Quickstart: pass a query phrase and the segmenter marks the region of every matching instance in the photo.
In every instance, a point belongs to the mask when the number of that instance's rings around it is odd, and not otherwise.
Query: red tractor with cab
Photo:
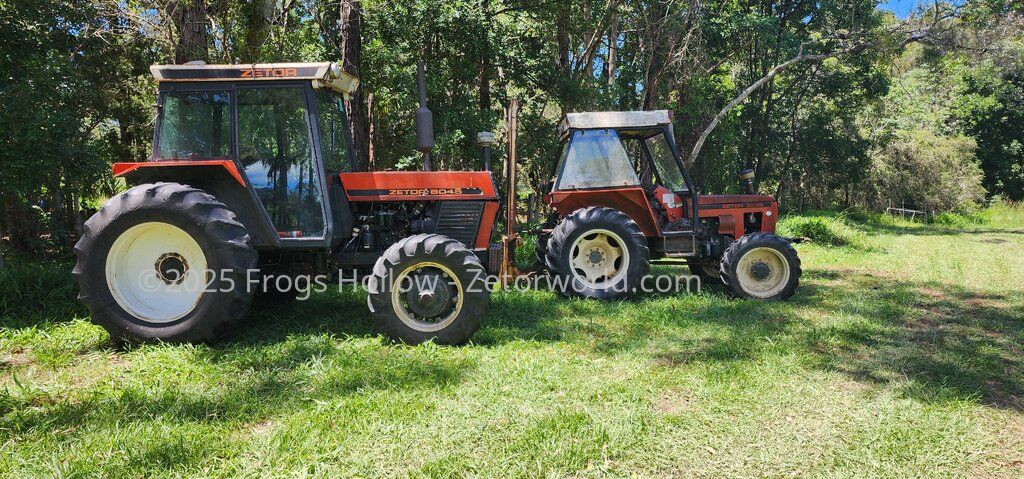
[[[356,171],[343,99],[359,82],[332,63],[217,65],[196,64],[151,66],[159,87],[152,155],[147,161],[114,164],[114,176],[125,178],[132,188],[111,198],[86,224],[76,250],[78,260],[74,272],[80,287],[80,299],[89,307],[94,321],[107,329],[114,340],[193,342],[211,341],[226,332],[248,311],[255,297],[295,297],[295,279],[325,272],[359,271],[369,291],[368,303],[377,328],[393,339],[413,343],[431,340],[446,344],[464,343],[477,331],[489,305],[486,276],[501,266],[500,249],[489,242],[499,207],[497,189],[490,171]],[[433,145],[429,111],[423,104],[417,115],[417,146],[428,155]],[[425,97],[421,68],[421,101]]]
[[[620,298],[636,292],[652,261],[682,262],[690,266],[691,271],[705,279],[721,280],[734,296],[759,300],[784,299],[792,295],[801,276],[800,259],[788,240],[774,234],[779,208],[774,197],[752,194],[752,171],[742,171],[748,195],[699,195],[676,148],[669,111],[647,111],[567,113],[558,127],[562,148],[545,201],[554,211],[538,235],[536,259],[557,281],[560,290],[571,295],[603,299]]]

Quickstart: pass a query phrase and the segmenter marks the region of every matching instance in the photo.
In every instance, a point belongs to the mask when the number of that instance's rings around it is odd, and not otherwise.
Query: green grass
[[[485,324],[471,345],[457,348],[389,345],[372,333],[362,293],[324,293],[290,308],[257,310],[229,340],[212,346],[149,345],[126,351],[113,349],[104,331],[88,323],[62,281],[40,280],[37,300],[28,293],[32,279],[16,273],[1,277],[5,299],[10,284],[22,285],[15,302],[6,298],[0,316],[0,477],[627,477],[1022,477],[1024,467],[1024,208],[1001,207],[958,225],[908,223],[876,215],[810,215],[783,218],[783,230],[817,222],[857,241],[801,243],[804,276],[796,296],[786,303],[759,303],[727,299],[719,287],[695,295],[651,296],[615,303],[563,299],[547,292],[497,293]],[[68,274],[42,267],[45,279]],[[657,273],[674,274],[679,270],[659,266]]]

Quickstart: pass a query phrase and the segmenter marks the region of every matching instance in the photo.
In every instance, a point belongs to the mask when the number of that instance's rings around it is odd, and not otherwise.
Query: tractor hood
[[[721,208],[739,208],[762,207],[768,207],[776,205],[777,203],[774,197],[767,195],[757,195],[735,194],[733,195],[703,195],[699,196],[698,205],[702,208],[714,209]]]

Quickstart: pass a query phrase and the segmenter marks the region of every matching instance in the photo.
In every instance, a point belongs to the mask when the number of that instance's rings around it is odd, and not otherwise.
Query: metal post
[[[506,234],[503,240],[503,261],[501,274],[503,283],[508,284],[519,273],[515,261],[515,253],[519,238],[516,229],[517,212],[516,203],[516,170],[518,158],[517,143],[518,118],[520,108],[519,99],[511,99],[508,109],[506,121],[508,138],[507,142],[508,150],[506,165],[507,194],[506,205]]]

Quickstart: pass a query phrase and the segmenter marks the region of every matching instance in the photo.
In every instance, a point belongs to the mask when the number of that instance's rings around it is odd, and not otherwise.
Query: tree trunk
[[[368,130],[367,153],[367,170],[372,172],[375,168],[375,155],[374,148],[376,133],[376,127],[374,115],[374,95],[371,91],[367,96],[367,110]]]
[[[559,71],[563,76],[563,78],[567,78],[570,74],[569,35],[568,25],[569,21],[569,13],[570,6],[563,4],[558,14],[556,29],[557,41],[557,56],[556,63]]]
[[[261,48],[270,37],[271,27],[278,3],[274,0],[252,0],[242,3],[245,26],[244,44],[239,52],[240,60],[244,63],[255,63],[259,61]]]
[[[182,0],[168,2],[165,6],[167,12],[173,22],[178,35],[175,50],[175,63],[180,64],[197,60],[208,61],[208,21],[205,0]]]
[[[608,43],[607,56],[605,64],[605,75],[608,86],[614,85],[618,45],[618,20],[617,13],[613,11],[612,13],[608,36]]]
[[[489,20],[484,25],[484,31],[482,32],[481,41],[483,43],[481,63],[479,75],[479,109],[482,111],[487,111],[491,109],[491,97],[490,84],[492,71],[493,67],[492,62],[491,48],[489,39],[490,25],[489,21],[490,17],[490,4],[489,0],[481,0],[481,7],[484,18]]]
[[[361,38],[364,23],[363,12],[360,0],[341,0],[340,11],[340,38],[339,46],[342,59],[341,63],[343,70],[358,77],[360,73],[362,43]],[[361,170],[365,170],[369,163],[367,147],[368,138],[365,111],[363,105],[363,89],[361,85],[355,92],[351,93],[344,104],[349,116],[352,140],[357,162]]]

